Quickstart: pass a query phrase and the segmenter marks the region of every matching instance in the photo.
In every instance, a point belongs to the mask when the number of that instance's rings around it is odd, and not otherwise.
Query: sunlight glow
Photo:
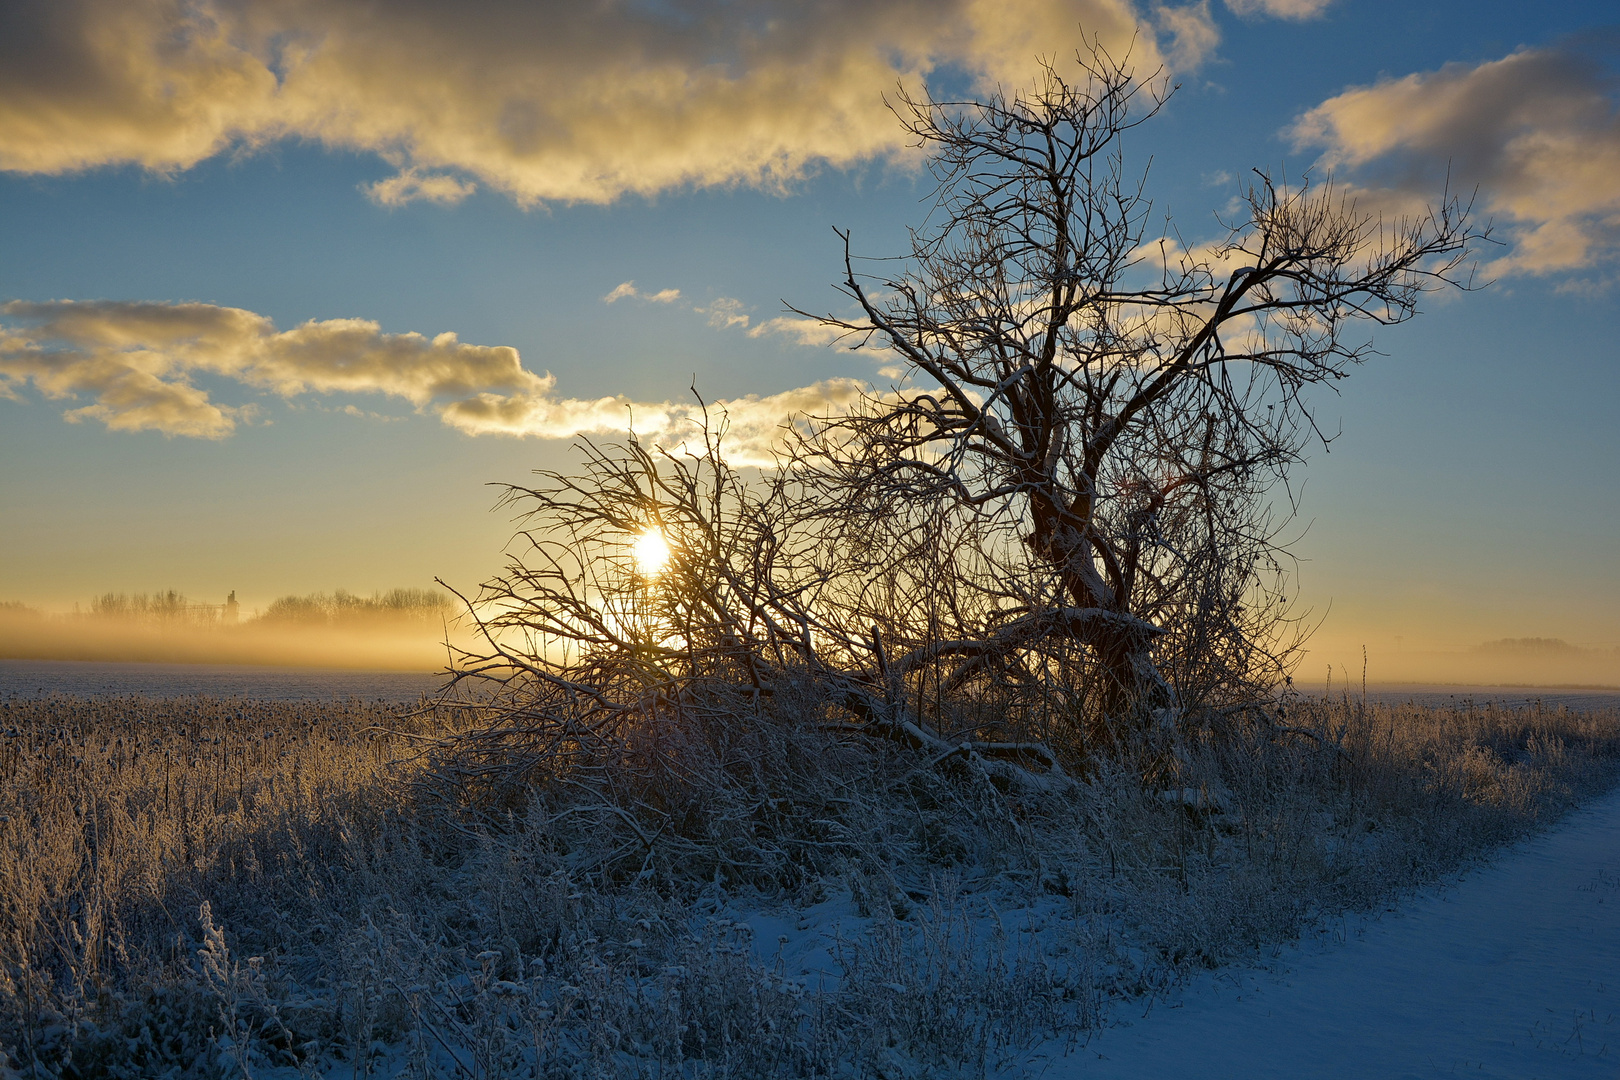
[[[655,576],[665,568],[670,558],[670,550],[660,530],[652,526],[635,541],[632,550],[638,572],[647,577]]]

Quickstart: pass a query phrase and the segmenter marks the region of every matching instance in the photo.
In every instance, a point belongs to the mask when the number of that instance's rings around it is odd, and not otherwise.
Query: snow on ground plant
[[[1069,792],[1024,799],[981,796],[971,776],[940,775],[879,744],[840,749],[814,727],[761,727],[729,744],[694,728],[680,760],[718,785],[651,783],[644,756],[597,759],[591,785],[544,781],[456,802],[422,779],[437,738],[477,718],[369,705],[58,697],[0,705],[0,1077],[530,1076],[861,1077],[983,1075],[1036,1040],[1087,1037],[1122,999],[1161,993],[1197,971],[1255,954],[1342,910],[1372,908],[1546,822],[1611,782],[1620,753],[1620,713],[1465,706],[1445,709],[1292,700],[1260,717],[1233,715],[1184,746],[1178,788],[1163,789],[1104,763]],[[669,827],[638,836],[635,801],[659,796]]]

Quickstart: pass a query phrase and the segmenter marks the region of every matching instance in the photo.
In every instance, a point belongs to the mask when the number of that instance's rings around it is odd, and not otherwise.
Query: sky
[[[1187,240],[1209,239],[1251,169],[1335,179],[1375,206],[1467,192],[1497,241],[1480,252],[1480,290],[1427,297],[1417,320],[1376,334],[1377,355],[1314,403],[1331,441],[1299,468],[1298,610],[1318,631],[1303,673],[1358,662],[1362,644],[1392,676],[1401,660],[1502,638],[1557,637],[1587,648],[1620,649],[1619,437],[1620,27],[1608,3],[1222,0],[1167,7],[1120,0],[712,0],[571,2],[0,0],[0,599],[61,611],[103,592],[172,589],[215,603],[233,589],[248,609],[289,593],[422,587],[437,577],[466,590],[497,569],[513,525],[490,486],[567,464],[571,433],[675,430],[698,392],[728,402],[744,445],[796,409],[836,406],[883,366],[883,356],[839,349],[783,306],[835,310],[843,227],[860,254],[896,255],[927,212],[928,185],[882,97],[899,84],[957,92],[1027,82],[1036,56],[1069,56],[1088,33],[1180,85],[1162,114],[1124,140],[1129,164],[1146,169],[1154,206]]]

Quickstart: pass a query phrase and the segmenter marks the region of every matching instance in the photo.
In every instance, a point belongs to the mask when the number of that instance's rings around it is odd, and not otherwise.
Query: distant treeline
[[[1576,658],[1593,654],[1602,654],[1607,651],[1599,648],[1584,648],[1559,638],[1530,637],[1494,640],[1475,647],[1477,652],[1496,654],[1504,654],[1550,658]]]
[[[282,597],[273,602],[260,618],[266,623],[331,625],[356,622],[415,620],[436,621],[449,616],[453,609],[449,596],[435,590],[404,588],[364,597],[339,590],[329,595],[324,593]]]
[[[363,596],[341,590],[280,597],[261,613],[237,615],[236,605],[199,603],[173,589],[154,593],[105,593],[93,599],[87,613],[78,608],[65,619],[175,629],[208,630],[234,624],[249,626],[342,626],[367,624],[413,622],[437,623],[455,613],[450,597],[434,589],[398,588]],[[0,618],[43,618],[45,614],[18,602],[0,602]]]
[[[208,605],[196,603],[174,590],[150,594],[105,593],[92,600],[89,614],[91,618],[154,624],[166,627],[210,628],[220,624],[222,617],[222,605]]]

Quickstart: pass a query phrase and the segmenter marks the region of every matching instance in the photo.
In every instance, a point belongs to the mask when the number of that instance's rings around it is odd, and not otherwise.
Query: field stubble
[[[1017,1047],[1056,1033],[1080,1039],[1106,1021],[1111,1001],[1164,991],[1191,972],[1257,954],[1338,911],[1372,908],[1525,834],[1612,782],[1620,755],[1620,712],[1293,702],[1287,728],[1236,728],[1186,748],[1183,788],[1148,791],[1127,772],[1098,771],[1076,791],[1018,804],[994,801],[880,746],[853,745],[814,725],[780,727],[695,754],[680,798],[638,785],[635,762],[475,813],[420,780],[442,764],[435,743],[464,719],[372,705],[57,696],[0,703],[0,1076],[908,1076],[985,1073]],[[798,930],[755,943],[760,911]]]

